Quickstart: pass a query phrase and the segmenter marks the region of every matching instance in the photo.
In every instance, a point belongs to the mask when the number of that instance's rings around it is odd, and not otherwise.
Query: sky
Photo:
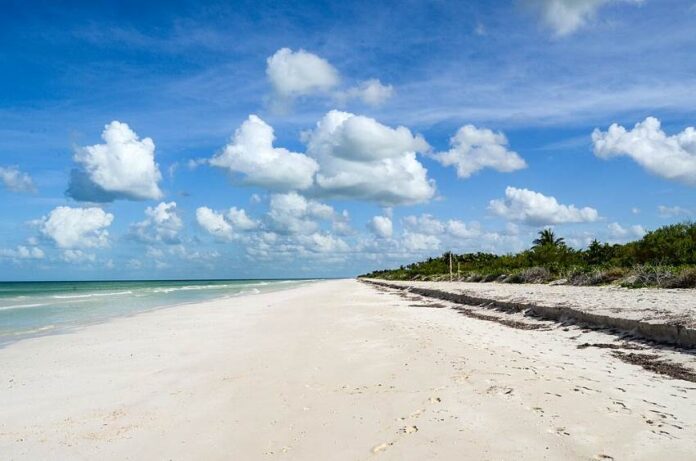
[[[617,243],[633,240],[660,226],[693,219],[696,213],[696,2],[676,0],[589,0],[407,1],[394,2],[252,1],[78,2],[4,1],[0,27],[0,280],[53,280],[341,277],[404,264],[448,251],[508,253],[528,248],[538,230],[550,227],[576,249],[595,239]]]

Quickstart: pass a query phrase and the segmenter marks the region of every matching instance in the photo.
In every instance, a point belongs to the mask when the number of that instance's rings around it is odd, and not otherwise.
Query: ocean
[[[63,332],[72,328],[105,321],[111,318],[147,311],[159,308],[220,298],[233,298],[241,295],[261,293],[283,289],[312,282],[309,280],[180,280],[176,281],[95,281],[73,282],[0,282],[0,346],[28,337]],[[229,307],[235,307],[232,300]]]

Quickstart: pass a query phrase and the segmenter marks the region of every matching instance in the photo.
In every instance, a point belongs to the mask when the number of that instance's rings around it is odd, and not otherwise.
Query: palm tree
[[[552,246],[554,247],[563,246],[565,245],[564,238],[560,237],[557,239],[552,229],[547,228],[538,232],[539,237],[533,241],[534,247]]]

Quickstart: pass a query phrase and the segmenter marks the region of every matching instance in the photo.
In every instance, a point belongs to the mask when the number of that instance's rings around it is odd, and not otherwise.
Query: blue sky
[[[284,2],[281,6],[265,2],[64,2],[8,2],[0,24],[0,280],[69,279],[344,276],[408,262],[448,250],[508,252],[525,249],[539,229],[550,225],[577,248],[594,238],[615,242],[629,241],[658,226],[693,218],[696,213],[696,114],[696,3],[676,0],[514,0],[494,2]]]

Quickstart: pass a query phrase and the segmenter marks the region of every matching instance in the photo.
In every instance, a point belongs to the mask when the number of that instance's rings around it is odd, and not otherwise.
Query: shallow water
[[[82,325],[104,321],[114,317],[142,312],[166,306],[196,302],[219,298],[232,298],[237,296],[278,290],[312,282],[309,280],[188,280],[184,281],[97,281],[75,282],[0,282],[0,345],[31,336],[58,332]]]

